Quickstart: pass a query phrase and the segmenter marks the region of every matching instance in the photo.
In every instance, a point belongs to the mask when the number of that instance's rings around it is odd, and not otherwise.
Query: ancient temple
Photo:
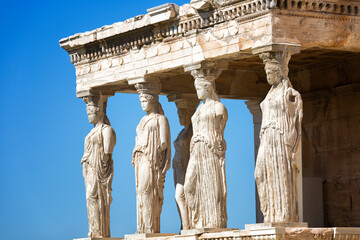
[[[302,121],[297,129],[299,136],[296,154],[298,173],[295,180],[298,201],[296,221],[284,222],[271,221],[262,225],[248,225],[245,230],[205,228],[197,231],[184,231],[184,235],[170,236],[165,238],[233,239],[360,239],[360,66],[360,2],[356,0],[194,0],[182,6],[169,3],[149,9],[146,14],[83,33],[79,33],[60,40],[61,47],[67,51],[76,69],[76,95],[90,103],[91,107],[98,107],[102,111],[101,124],[106,126],[106,99],[116,94],[137,93],[155,95],[167,95],[169,100],[193,111],[197,91],[193,81],[201,77],[213,85],[219,98],[247,100],[246,104],[253,116],[254,129],[255,157],[258,153],[264,121],[260,104],[272,88],[269,84],[269,73],[263,69],[268,63],[280,66],[281,77],[288,80],[291,87],[302,96]],[[263,223],[264,217],[257,197],[257,223]],[[163,238],[166,233],[156,235],[144,234],[142,238]]]

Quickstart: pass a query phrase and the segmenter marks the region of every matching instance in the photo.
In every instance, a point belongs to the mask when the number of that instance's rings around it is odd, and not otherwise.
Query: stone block
[[[229,231],[238,230],[238,228],[195,228],[197,229],[181,230],[181,235],[191,235],[198,234],[209,233],[222,232]]]
[[[123,240],[123,238],[114,238],[108,237],[110,238],[106,237],[103,237],[99,238],[78,238],[73,240]]]
[[[245,226],[245,230],[254,230],[270,228],[306,228],[308,227],[308,223],[304,222],[291,222],[287,223],[264,223],[250,224],[246,224]]]
[[[175,4],[171,3],[167,3],[162,5],[148,9],[147,12],[148,12],[150,16],[150,20],[151,24],[153,24],[168,20],[176,16],[177,13],[180,7]]]
[[[171,237],[177,235],[176,233],[141,233],[137,234],[133,234],[125,235],[125,240],[137,240],[151,238],[156,238]]]

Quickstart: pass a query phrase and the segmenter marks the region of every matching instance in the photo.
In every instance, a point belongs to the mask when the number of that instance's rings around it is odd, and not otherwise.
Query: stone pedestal
[[[238,230],[238,228],[197,228],[195,229],[185,230],[181,230],[181,235],[191,235],[207,233],[214,233],[230,231],[234,230]]]
[[[109,237],[109,238],[107,237],[103,237],[105,238],[78,238],[73,240],[123,240],[123,238],[113,238]]]
[[[307,225],[309,224],[302,222],[296,223],[269,223],[251,224],[245,225],[245,231],[240,231],[240,235],[244,237],[244,234],[251,239],[257,239],[259,238],[263,240],[278,239],[285,239],[318,240],[328,239],[335,240],[360,239],[360,228],[350,228],[346,227],[342,228],[308,228]]]
[[[164,233],[144,234],[139,234],[125,235],[125,240],[139,239],[158,240],[215,240],[213,239],[229,240],[283,240],[356,240],[360,239],[360,228],[350,228],[346,227],[336,228],[308,228],[306,223],[299,222],[301,223],[271,223],[249,224],[245,226],[245,230],[241,230],[226,228],[221,229],[219,228],[207,228],[187,230],[182,230],[181,235]],[[115,238],[104,238],[100,240],[111,240]],[[87,240],[91,238],[83,238]],[[93,237],[91,240],[95,240]]]
[[[246,224],[245,226],[245,230],[251,230],[251,231],[255,230],[271,228],[306,228],[308,227],[308,223],[304,222],[291,222],[287,223],[264,223],[250,224]]]
[[[125,235],[125,240],[136,240],[152,238],[154,239],[166,237],[171,237],[177,235],[176,233],[140,233],[138,234],[133,234]]]

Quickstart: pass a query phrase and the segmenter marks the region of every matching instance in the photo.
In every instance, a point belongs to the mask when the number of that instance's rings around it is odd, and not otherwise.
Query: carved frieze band
[[[103,42],[88,45],[81,49],[76,50],[70,54],[71,63],[78,64],[85,63],[127,53],[131,49],[139,49],[143,46],[156,42],[160,42],[167,38],[183,36],[197,29],[204,29],[231,20],[236,20],[240,22],[246,20],[250,17],[260,16],[267,13],[270,9],[291,10],[295,10],[306,13],[330,13],[342,16],[360,16],[359,10],[360,4],[343,1],[293,0],[249,0],[244,1],[212,11],[183,20],[170,21],[162,24],[156,27],[151,26],[141,30],[118,36]]]

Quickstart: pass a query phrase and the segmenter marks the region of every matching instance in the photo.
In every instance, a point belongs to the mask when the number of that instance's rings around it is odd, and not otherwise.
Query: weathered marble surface
[[[172,238],[174,236],[178,234],[172,233],[139,233],[137,234],[133,234],[125,235],[125,240],[132,240],[149,239],[159,239],[159,238],[164,240],[168,238]]]
[[[357,187],[360,181],[360,104],[360,67],[360,54],[341,61],[326,63],[302,70],[291,75],[292,84],[301,92],[304,103],[304,113],[302,147],[303,171],[304,177],[320,178],[322,184],[323,208],[324,226],[340,226],[349,227],[358,225],[360,217],[360,193]]]
[[[293,89],[288,77],[288,64],[290,57],[290,53],[284,51],[280,52],[263,53],[259,56],[264,60],[268,83],[272,86],[266,97],[260,105],[262,112],[262,121],[260,135],[260,142],[255,169],[255,176],[261,209],[264,216],[264,222],[299,222],[299,217],[298,200],[297,179],[300,167],[298,162],[299,144],[301,140],[301,123],[303,115],[302,102],[299,92]]]
[[[200,235],[206,233],[220,233],[227,232],[235,230],[238,230],[238,228],[192,228],[194,229],[182,230],[181,231],[181,235],[184,236],[189,235],[187,236],[196,235]]]
[[[89,96],[83,98],[87,105],[86,109],[90,123],[94,124],[94,127],[86,137],[85,140],[84,154],[81,163],[83,166],[83,174],[85,182],[87,208],[89,225],[89,230],[88,237],[93,238],[110,237],[110,205],[112,201],[111,190],[112,192],[111,186],[114,172],[112,154],[116,141],[116,136],[106,115],[107,97],[100,95],[96,96]]]
[[[164,197],[163,192],[166,171],[171,167],[171,151],[170,130],[167,118],[165,116],[156,92],[149,90],[148,86],[143,84],[137,84],[136,86],[140,94],[140,100],[142,109],[147,113],[141,120],[136,130],[137,134],[135,147],[133,151],[132,162],[135,169],[137,204],[137,233],[160,233],[160,216]]]
[[[195,86],[198,98],[203,101],[199,106],[192,118],[193,134],[190,145],[190,158],[185,177],[185,198],[190,209],[191,219],[191,228],[226,228],[227,224],[226,200],[227,194],[225,168],[225,157],[226,145],[224,137],[224,131],[228,116],[226,108],[220,101],[216,93],[214,81],[222,71],[214,66],[206,66],[199,69],[192,70],[191,73],[195,79]]]
[[[110,238],[104,237],[106,238],[100,237],[102,238],[83,238],[73,239],[76,240],[122,240],[125,238]]]

